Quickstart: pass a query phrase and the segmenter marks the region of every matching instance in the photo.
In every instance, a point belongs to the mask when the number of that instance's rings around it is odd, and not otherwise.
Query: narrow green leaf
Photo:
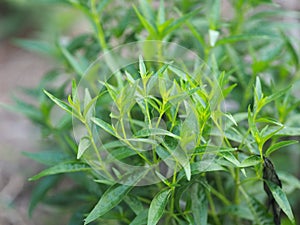
[[[277,132],[276,135],[289,136],[300,136],[300,128],[298,127],[284,127],[284,128]]]
[[[139,72],[142,78],[146,76],[147,74],[146,65],[145,67],[144,61],[141,55],[139,57]]]
[[[164,190],[160,192],[155,196],[150,205],[148,216],[147,225],[155,225],[158,223],[164,212],[164,210],[167,204],[171,191],[169,188],[168,190]]]
[[[92,98],[88,89],[86,87],[85,92],[84,99],[84,103],[83,116],[85,117],[86,121],[90,121],[88,120],[92,117],[93,109],[94,108],[89,108],[94,104],[90,104],[92,100]],[[88,108],[86,107],[91,106]]]
[[[143,211],[134,218],[129,225],[144,225],[148,224],[145,222],[147,222],[148,214],[148,210],[145,210]]]
[[[233,124],[236,126],[238,126],[238,125],[234,117],[230,114],[226,113],[225,115],[232,123]]]
[[[12,105],[5,104],[0,102],[0,107],[2,107],[6,110],[8,110],[15,113],[21,113],[23,114],[33,121],[38,123],[42,123],[43,124],[45,122],[42,114],[40,110],[34,106],[23,101],[19,99],[15,99],[15,101],[16,105],[12,106]]]
[[[207,224],[208,212],[208,200],[205,191],[204,187],[201,184],[197,183],[193,185],[191,192],[192,203],[192,207],[191,208],[195,223],[195,225],[205,225]]]
[[[61,100],[57,98],[56,97],[45,90],[44,89],[44,93],[54,102],[60,107],[71,114],[72,114],[73,109],[72,108],[72,107],[68,105],[68,104]]]
[[[233,164],[238,167],[240,167],[241,164],[240,163],[236,158],[231,152],[223,152],[219,154],[222,155],[225,159]]]
[[[107,158],[106,161],[108,162],[112,162],[116,160],[121,160],[137,154],[135,151],[129,148],[125,147],[119,147],[121,148],[114,149],[108,152],[110,153]],[[122,145],[124,145],[123,143]]]
[[[278,175],[280,179],[284,185],[283,184],[284,191],[285,189],[287,193],[291,193],[296,189],[300,189],[300,180],[298,178],[291,174],[286,172],[280,171],[278,171]]]
[[[138,215],[144,211],[144,208],[142,203],[137,197],[132,195],[127,195],[129,196],[126,196],[124,200],[125,200],[126,204],[130,207],[135,214]]]
[[[138,171],[138,172],[130,174],[129,176],[124,178],[125,180],[124,182],[129,185],[125,185],[117,184],[111,187],[102,195],[100,199],[96,205],[86,218],[84,223],[85,225],[93,221],[102,216],[108,212],[120,203],[126,196],[134,186],[137,183],[141,180],[146,173],[145,171]]]
[[[290,140],[288,141],[282,141],[275,144],[269,147],[266,151],[266,156],[268,156],[275,151],[283,147],[285,147],[291,145],[296,144],[299,142],[294,140]]]
[[[273,38],[272,36],[264,34],[244,34],[240,35],[232,35],[228,37],[225,37],[217,41],[216,45],[222,45],[226,44],[233,43],[241,41],[247,41],[264,40],[269,40]]]
[[[110,188],[104,193],[99,201],[92,211],[89,214],[85,220],[85,224],[87,224],[93,221],[102,216],[113,208],[120,203],[127,194],[133,187],[131,186],[121,185],[117,185],[113,186]]]
[[[270,215],[266,210],[265,206],[261,204],[258,200],[251,196],[247,196],[247,203],[251,212],[253,216],[253,224],[262,225],[272,225],[274,224]]]
[[[148,129],[144,129],[139,131],[134,135],[137,137],[143,137],[159,135],[162,136],[167,136],[172,137],[176,139],[180,139],[180,136],[174,134],[166,130],[158,128],[152,128]]]
[[[295,223],[295,221],[293,213],[288,200],[285,194],[279,186],[273,183],[266,180],[265,182],[266,182],[271,191],[274,198],[280,207],[290,220],[294,225]]]
[[[93,107],[96,103],[96,102],[98,99],[99,98],[104,94],[107,92],[104,92],[106,91],[102,92],[92,99],[86,104],[87,103],[84,103],[85,105],[83,113],[83,115],[86,119],[87,120],[91,118],[93,111]]]
[[[99,83],[105,86],[107,90],[110,95],[110,96],[114,101],[115,103],[117,100],[117,95],[118,97],[117,89],[113,86],[106,82],[99,81]]]
[[[38,183],[33,189],[30,201],[29,208],[28,212],[30,217],[32,216],[32,213],[35,208],[39,202],[43,199],[47,192],[56,185],[59,179],[59,176],[50,176],[48,177],[47,177]]]
[[[73,160],[73,158],[69,155],[60,151],[55,151],[51,150],[53,151],[42,151],[33,153],[29,152],[23,152],[23,153],[25,156],[38,162],[47,165],[56,165],[63,162]]]
[[[174,158],[183,168],[185,172],[187,180],[189,181],[191,178],[191,166],[190,164],[188,155],[179,147],[174,151],[173,150],[172,154]]]
[[[151,1],[145,0],[139,0],[139,4],[142,12],[146,19],[154,28],[156,24],[155,23],[155,15],[153,9],[152,11],[152,6],[148,3]]]
[[[134,9],[140,21],[145,28],[149,33],[151,35],[155,37],[157,33],[157,31],[155,27],[153,27],[153,25],[148,22],[141,14],[135,6],[133,6]]]
[[[91,144],[90,139],[88,137],[84,137],[82,138],[81,138],[78,146],[77,159],[80,159],[81,157],[84,153],[89,147]]]
[[[192,163],[191,165],[192,175],[197,174],[205,172],[218,171],[223,171],[226,169],[223,167],[214,160],[213,159],[211,160],[203,160],[199,162]]]
[[[285,34],[283,33],[285,32],[281,32],[281,36],[282,36],[285,42],[287,49],[288,50],[290,54],[294,64],[295,64],[298,69],[299,66],[299,60],[298,51],[295,49],[298,49],[294,47],[292,42],[289,37]]]
[[[212,0],[211,2],[211,6],[209,16],[209,25],[211,29],[217,29],[219,25],[219,23],[221,12],[221,0]]]
[[[164,0],[160,0],[160,3],[157,16],[157,24],[160,25],[164,23],[165,21],[165,13]]]
[[[38,174],[28,179],[31,181],[37,180],[41,178],[42,177],[50,175],[65,173],[77,172],[82,171],[86,171],[90,170],[90,167],[86,164],[74,162],[69,162],[71,163],[67,163],[59,164],[57,165],[44,170]]]
[[[92,119],[91,117],[92,122],[93,122],[98,126],[110,134],[114,136],[116,135],[114,128],[109,124],[102,120],[98,118],[93,117]]]
[[[168,26],[166,28],[163,32],[163,37],[167,35],[178,28],[180,26],[192,17],[196,15],[198,12],[199,14],[200,9],[195,9],[195,10],[191,12],[184,15],[178,19],[175,20]]]
[[[76,81],[74,78],[72,81],[72,99],[75,104],[77,100],[78,102],[79,98],[78,100],[77,87]]]
[[[237,216],[237,217],[249,220],[252,220],[253,218],[252,214],[248,206],[243,203],[242,203],[238,205],[231,204],[227,206],[224,207],[224,214],[227,214]]]
[[[261,157],[257,155],[254,155],[250,156],[242,161],[239,167],[241,168],[253,166],[258,164],[261,163]]]
[[[49,43],[37,40],[28,40],[16,39],[18,40],[14,40],[14,43],[21,47],[25,49],[39,53],[45,54],[53,56],[56,54],[56,50],[55,47],[51,46]]]
[[[256,81],[255,90],[257,101],[261,100],[263,97],[262,89],[260,79],[259,77],[256,77]]]
[[[85,75],[84,74],[84,70],[81,66],[80,64],[68,50],[64,47],[60,45],[60,49],[62,53],[66,60],[77,74],[81,76]]]
[[[288,92],[291,88],[291,86],[289,86],[285,88],[281,90],[280,90],[277,92],[271,95],[266,97],[265,104],[267,104],[275,100]]]

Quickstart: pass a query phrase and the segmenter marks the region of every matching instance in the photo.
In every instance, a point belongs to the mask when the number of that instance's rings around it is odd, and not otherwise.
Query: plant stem
[[[107,44],[105,39],[105,35],[103,30],[102,25],[98,16],[96,5],[96,0],[92,0],[91,3],[91,7],[92,17],[94,24],[96,28],[96,32],[97,38],[101,47],[103,50],[107,50]]]
[[[213,200],[211,196],[211,193],[207,192],[207,195],[209,203],[211,208],[212,214],[213,219],[216,225],[221,225],[221,223],[217,215],[215,207]]]

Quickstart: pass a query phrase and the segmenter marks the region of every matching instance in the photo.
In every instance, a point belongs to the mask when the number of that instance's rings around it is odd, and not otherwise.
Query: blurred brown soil
[[[33,175],[37,170],[38,165],[33,162],[22,155],[23,150],[31,152],[38,150],[39,146],[39,132],[38,128],[33,126],[24,116],[16,113],[10,112],[0,107],[0,225],[26,225],[55,224],[61,224],[54,220],[49,220],[49,215],[53,215],[49,208],[41,206],[33,213],[33,218],[29,218],[27,213],[29,200],[32,187],[31,183],[27,181],[27,178]],[[37,84],[44,73],[52,67],[51,60],[42,57],[36,54],[28,52],[13,46],[8,39],[0,43],[0,103],[9,104],[13,104],[12,95],[18,95],[18,87],[33,87]]]

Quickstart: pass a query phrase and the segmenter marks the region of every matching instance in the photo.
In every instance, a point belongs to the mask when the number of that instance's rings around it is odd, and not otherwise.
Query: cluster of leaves
[[[112,1],[48,0],[48,2],[70,5],[83,13],[91,23],[92,32],[72,38],[67,44],[58,40],[53,44],[37,41],[18,41],[23,47],[53,55],[60,63],[60,67],[48,73],[37,88],[23,90],[38,101],[37,107],[17,99],[16,108],[41,127],[47,148],[37,153],[25,153],[31,158],[50,167],[30,179],[34,180],[41,179],[33,192],[30,214],[40,200],[50,204],[63,205],[74,212],[69,224],[196,224],[279,224],[278,213],[273,215],[261,199],[271,199],[276,207],[285,214],[284,220],[285,224],[295,224],[295,219],[285,191],[272,178],[272,174],[279,175],[283,187],[289,187],[288,192],[291,196],[299,191],[300,181],[288,171],[276,171],[272,165],[268,175],[263,175],[263,170],[270,158],[280,154],[279,149],[283,149],[286,160],[300,136],[297,119],[299,115],[299,105],[291,84],[296,83],[299,75],[299,59],[295,41],[288,34],[290,25],[279,20],[284,17],[300,17],[296,12],[285,12],[267,0],[229,1],[233,15],[227,19],[221,15],[221,0],[201,2],[191,0],[150,2],[145,0],[140,0],[133,6]],[[172,41],[195,51],[207,62],[214,72],[207,82],[211,87],[206,88],[201,79],[173,67],[171,63],[154,66],[140,58],[137,66],[120,72],[121,79],[111,79],[100,83],[101,91],[94,93],[84,89],[83,100],[79,97],[77,85],[84,75],[84,72],[97,56],[113,47],[112,43],[122,44],[139,40]],[[50,197],[49,191],[67,177],[71,178],[73,186]],[[84,131],[78,145],[73,136],[72,118],[82,125]],[[158,163],[165,163],[168,169],[147,170]],[[145,170],[132,171],[119,165],[139,166]],[[138,186],[143,182],[149,182],[149,177],[159,180],[145,186]],[[61,116],[57,116],[57,105],[67,112]],[[56,81],[57,77],[64,81],[59,86]],[[215,96],[223,95],[224,99],[215,100]],[[299,204],[299,199],[295,198],[293,205]]]

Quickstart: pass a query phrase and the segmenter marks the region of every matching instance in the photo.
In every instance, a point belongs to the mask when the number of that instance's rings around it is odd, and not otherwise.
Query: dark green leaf
[[[159,221],[163,214],[169,198],[171,191],[169,188],[168,190],[164,190],[160,192],[155,196],[150,205],[148,216],[147,225],[156,225]]]
[[[67,163],[59,164],[57,165],[44,170],[38,174],[30,178],[29,180],[32,181],[39,179],[42,177],[50,175],[65,173],[77,172],[82,171],[88,171],[91,169],[87,164],[72,162],[74,163],[69,162],[71,163]]]
[[[262,162],[261,157],[257,155],[254,155],[250,156],[242,161],[239,167],[242,168],[247,167],[254,166]]]
[[[272,182],[266,180],[265,182],[266,182],[270,190],[271,191],[274,198],[282,210],[288,217],[293,224],[295,224],[295,221],[293,213],[291,207],[287,198],[285,194],[280,187]]]
[[[288,141],[282,141],[270,146],[266,151],[266,156],[268,156],[275,151],[283,147],[285,147],[291,145],[296,144],[299,142],[294,140],[290,140]]]
[[[82,76],[84,75],[84,71],[85,69],[79,64],[81,63],[77,61],[74,57],[65,47],[61,46],[60,45],[60,49],[67,62],[69,63],[72,68],[78,75]]]
[[[32,193],[30,201],[29,210],[28,209],[29,216],[31,216],[33,211],[37,205],[44,197],[48,191],[56,185],[59,179],[59,176],[49,176],[44,179],[35,186],[32,192]]]
[[[201,184],[197,183],[193,185],[191,192],[192,203],[192,207],[191,208],[195,223],[195,225],[205,225],[207,224],[208,212],[208,200],[206,194],[205,189]]]
[[[144,210],[139,214],[134,218],[134,220],[128,225],[143,225],[147,224],[148,210]]]
[[[24,152],[23,154],[28,157],[40,163],[47,165],[55,165],[66,161],[75,160],[71,156],[67,154],[60,151],[40,151],[42,152],[37,152],[33,153],[29,152]]]
[[[109,124],[102,120],[98,118],[93,117],[92,119],[91,117],[92,122],[93,122],[98,126],[110,134],[114,136],[116,135],[114,128]]]
[[[137,183],[141,180],[146,173],[148,171],[140,171],[134,172],[133,170],[133,173],[128,176],[124,178],[123,182],[127,184],[128,185],[117,184],[113,186],[112,186],[103,194],[98,202],[91,212],[89,214],[85,220],[85,225],[95,220],[100,217],[101,217],[108,212],[122,201],[134,186]]]
[[[24,40],[18,39],[13,42],[15,43],[19,46],[25,49],[39,53],[46,54],[52,56],[53,56],[56,54],[56,50],[55,47],[51,46],[49,43],[37,40]]]

